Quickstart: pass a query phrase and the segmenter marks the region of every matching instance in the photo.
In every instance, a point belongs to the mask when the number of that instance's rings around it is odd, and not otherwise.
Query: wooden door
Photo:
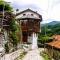
[[[29,35],[25,32],[23,32],[23,42],[27,42],[28,36]]]

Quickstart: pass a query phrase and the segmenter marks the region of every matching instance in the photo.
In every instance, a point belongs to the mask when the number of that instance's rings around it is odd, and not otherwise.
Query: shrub
[[[52,40],[52,38],[48,36],[41,36],[38,38],[38,42],[42,43],[43,44],[49,42],[53,41]]]
[[[51,60],[51,59],[47,53],[43,51],[42,50],[41,54],[44,59],[45,60]]]
[[[7,42],[5,45],[5,52],[8,53],[9,53],[9,47]]]

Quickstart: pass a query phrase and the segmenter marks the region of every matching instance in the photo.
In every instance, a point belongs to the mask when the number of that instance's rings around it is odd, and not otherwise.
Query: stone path
[[[24,51],[20,49],[16,51],[9,54],[6,54],[2,57],[0,57],[0,60],[13,60],[19,56],[19,55]]]
[[[29,51],[25,57],[24,56],[23,60],[44,60],[42,56],[40,56],[38,49],[34,49],[36,50]]]
[[[44,60],[42,56],[40,56],[39,51],[42,51],[42,49],[38,50],[39,49],[33,49],[35,50],[28,51],[28,53],[24,56],[23,60]],[[18,50],[12,53],[8,54],[7,54],[1,58],[0,56],[0,60],[13,60],[19,56],[21,52],[24,52],[22,50]]]

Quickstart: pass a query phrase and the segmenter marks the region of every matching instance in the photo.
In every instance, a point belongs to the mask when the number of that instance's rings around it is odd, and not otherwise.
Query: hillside
[[[60,23],[60,21],[52,21],[52,22],[41,24],[41,26],[48,25],[55,25]]]
[[[52,21],[52,22],[44,24],[44,26],[43,24],[41,28],[42,30],[41,34],[45,34],[45,31],[47,35],[60,34],[60,21]]]
[[[53,21],[49,23],[46,24],[49,25],[55,25],[60,23],[60,21]]]

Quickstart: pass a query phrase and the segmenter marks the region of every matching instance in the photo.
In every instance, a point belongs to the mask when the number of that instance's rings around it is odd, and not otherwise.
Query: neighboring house
[[[42,21],[42,16],[38,13],[30,9],[26,9],[26,10],[20,12],[16,14],[16,17],[17,21],[20,21],[19,25],[20,24],[21,24],[22,36],[22,42],[25,43],[23,42],[27,43],[31,43],[37,45],[37,43],[38,33],[41,32],[40,22]]]
[[[56,40],[60,40],[60,35],[53,35],[52,38]]]
[[[60,49],[60,35],[54,35],[52,36],[53,40],[52,42],[48,43],[47,44],[58,49]]]
[[[53,41],[49,43],[46,44],[47,49],[46,49],[48,53],[49,56],[57,60],[59,60],[60,58],[60,35],[53,35],[52,38],[53,36]]]

